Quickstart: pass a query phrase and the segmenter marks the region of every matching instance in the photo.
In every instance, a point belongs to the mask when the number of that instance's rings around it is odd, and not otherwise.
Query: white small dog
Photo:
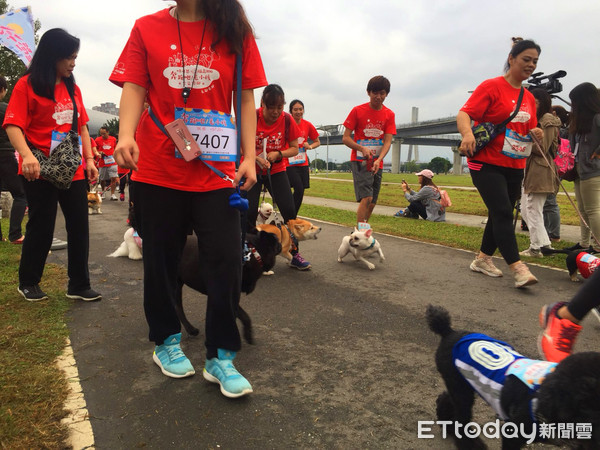
[[[283,224],[284,222],[279,212],[275,211],[273,207],[270,203],[262,202],[258,210],[258,214],[256,222],[257,225],[262,224],[270,224],[278,226]]]
[[[360,231],[356,228],[350,235],[344,237],[338,251],[338,262],[343,262],[342,260],[348,253],[352,253],[356,261],[361,261],[371,270],[375,270],[375,265],[365,259],[367,257],[375,253],[379,254],[380,262],[384,262],[385,258],[379,242],[372,236],[372,230]]]
[[[126,256],[130,259],[135,260],[140,260],[143,258],[142,251],[142,240],[137,233],[132,227],[129,227],[124,234],[124,239],[116,251],[109,255],[109,257],[119,257]]]

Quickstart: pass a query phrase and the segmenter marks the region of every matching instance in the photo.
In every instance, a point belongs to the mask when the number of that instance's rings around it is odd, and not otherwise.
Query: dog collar
[[[373,240],[370,246],[365,249],[367,250],[373,248],[376,242],[375,238],[372,238]]]

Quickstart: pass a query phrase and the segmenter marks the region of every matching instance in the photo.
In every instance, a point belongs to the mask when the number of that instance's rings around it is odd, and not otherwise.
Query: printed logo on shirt
[[[515,117],[511,122],[524,123],[525,123],[529,122],[531,118],[531,114],[528,111],[520,110]]]
[[[55,121],[57,125],[72,124],[73,120],[73,107],[72,102],[65,104],[59,102],[56,104],[54,113],[52,116]]]
[[[168,59],[168,66],[163,70],[163,74],[168,81],[170,87],[176,89],[182,89],[186,86],[191,87],[194,89],[199,89],[201,93],[205,93],[211,90],[215,86],[211,86],[214,81],[220,78],[220,72],[210,68],[213,62],[218,56],[211,50],[207,53],[202,54],[202,51],[206,52],[206,47],[203,47],[199,59],[198,58],[198,53],[192,56],[184,56],[185,73],[183,72],[181,51],[176,53]],[[170,48],[175,51],[178,47],[173,43]],[[198,67],[195,67],[198,60]]]
[[[381,122],[372,122],[369,120],[363,132],[366,138],[380,138],[384,135],[383,128],[384,124]]]

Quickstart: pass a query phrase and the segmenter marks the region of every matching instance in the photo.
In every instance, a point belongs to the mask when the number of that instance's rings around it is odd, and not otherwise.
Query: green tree
[[[342,163],[341,163],[338,169],[344,172],[351,172],[351,161],[346,161]]]
[[[20,77],[22,76],[26,69],[25,65],[14,53],[4,46],[0,46],[0,74],[6,78],[8,86],[8,92],[3,101],[8,103],[9,100],[12,93],[12,88]],[[12,6],[8,5],[7,0],[0,0],[0,15],[15,9]],[[39,41],[38,33],[41,27],[41,22],[37,18],[34,22],[35,43],[37,44]]]
[[[120,118],[117,117],[110,119],[102,125],[104,126],[102,127],[106,127],[110,135],[116,137],[118,136],[119,126],[119,119]]]
[[[315,168],[319,170],[325,170],[326,166],[326,162],[324,160],[320,159],[314,159],[311,163],[311,167]]]
[[[442,173],[447,174],[447,173],[451,166],[451,164],[449,160],[445,158],[439,157],[434,157],[428,165],[428,168],[437,174]]]
[[[418,172],[419,167],[416,161],[412,160],[414,161],[408,161],[404,164],[403,169],[404,172]]]

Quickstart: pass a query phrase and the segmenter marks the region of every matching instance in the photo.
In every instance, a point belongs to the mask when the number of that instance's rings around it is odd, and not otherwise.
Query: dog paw
[[[268,276],[274,275],[274,271],[271,270],[263,272],[263,275]]]
[[[339,258],[338,256],[337,260],[339,263],[343,263],[343,262],[342,258]]]
[[[375,265],[371,263],[367,264],[367,266],[369,270],[373,270],[375,269]]]

